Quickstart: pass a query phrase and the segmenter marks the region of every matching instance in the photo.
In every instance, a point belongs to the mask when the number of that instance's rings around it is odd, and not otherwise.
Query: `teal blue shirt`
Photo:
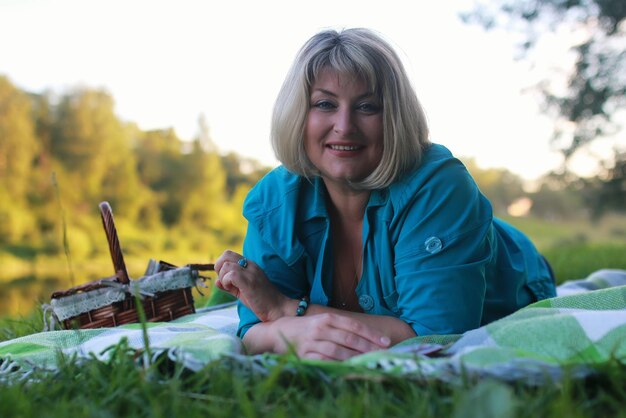
[[[362,231],[363,255],[362,275],[355,291],[364,313],[394,316],[409,324],[418,335],[462,333],[507,315],[534,301],[555,296],[555,287],[547,266],[529,239],[511,226],[493,217],[492,208],[462,163],[441,145],[432,145],[425,153],[419,168],[387,188],[372,191],[366,208]],[[245,201],[243,212],[248,221],[248,229],[244,244],[244,256],[258,264],[281,292],[294,299],[308,296],[313,304],[329,305],[332,296],[333,264],[332,240],[324,184],[320,178],[308,180],[279,166],[263,178],[250,192]],[[252,311],[240,303],[238,307],[240,321],[238,334],[241,338],[248,329],[259,321]]]

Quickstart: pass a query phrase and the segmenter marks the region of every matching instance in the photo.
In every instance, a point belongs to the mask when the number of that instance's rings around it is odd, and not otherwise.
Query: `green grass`
[[[510,223],[525,233],[541,251],[566,245],[575,244],[626,244],[626,215],[619,215],[615,214],[606,216],[594,222],[586,218],[568,220],[560,219],[549,220],[530,217],[521,217],[499,216],[504,220]]]
[[[626,243],[602,244],[594,244],[574,243],[572,244],[562,245],[543,251],[543,253],[553,267],[555,274],[558,283],[568,280],[585,278],[591,273],[600,269],[610,268],[611,269],[622,269],[626,270]]]
[[[6,316],[0,319],[0,341],[4,341],[39,332],[41,332],[43,328],[43,314],[41,308],[34,310],[30,313],[31,314],[12,317]]]
[[[593,223],[587,220],[553,220],[549,221],[533,218],[522,218],[502,217],[507,221],[525,233],[533,242],[550,263],[554,271],[558,283],[568,280],[580,279],[586,277],[591,273],[600,269],[608,268],[615,269],[626,269],[626,217],[622,215],[612,215]]]
[[[143,369],[137,366],[134,357],[121,346],[108,362],[88,361],[83,363],[67,362],[54,374],[34,374],[29,381],[7,381],[0,383],[0,417],[168,417],[202,418],[211,417],[406,417],[571,417],[626,416],[623,406],[626,401],[626,368],[620,364],[602,366],[594,377],[585,379],[566,378],[560,383],[537,387],[505,383],[488,379],[463,382],[455,385],[393,377],[381,378],[354,377],[322,379],[312,370],[303,367],[287,370],[282,364],[270,369],[267,374],[254,373],[244,367],[236,368],[217,362],[196,373],[189,373],[174,365],[162,361]]]

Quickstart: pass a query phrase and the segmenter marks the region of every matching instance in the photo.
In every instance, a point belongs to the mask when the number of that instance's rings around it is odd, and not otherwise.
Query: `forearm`
[[[311,305],[307,311],[306,315],[314,315],[328,312],[346,316],[354,319],[376,329],[388,337],[393,345],[405,340],[416,336],[416,334],[410,325],[398,318],[390,316],[368,314],[341,310],[321,305]]]
[[[260,322],[249,328],[243,338],[243,341],[247,354],[258,354],[268,352],[278,352],[277,342],[279,335],[276,331],[276,326],[275,322]]]
[[[247,350],[250,354],[265,352],[282,352],[282,348],[286,346],[285,342],[286,338],[281,330],[282,319],[298,319],[295,315],[299,300],[291,299],[278,309],[274,310],[269,321],[256,324],[247,331],[243,340]],[[393,345],[416,335],[412,328],[405,322],[395,317],[352,312],[319,305],[310,305],[302,319],[323,314],[329,314],[338,315],[349,318],[377,331],[388,338]]]

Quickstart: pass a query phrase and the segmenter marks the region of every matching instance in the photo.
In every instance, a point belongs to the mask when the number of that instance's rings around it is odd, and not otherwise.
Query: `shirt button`
[[[441,251],[441,250],[443,246],[442,241],[438,238],[433,236],[427,239],[424,244],[425,246],[426,251],[430,253],[431,254],[435,254]]]
[[[363,310],[367,311],[371,310],[374,306],[374,301],[372,297],[368,295],[361,295],[358,300],[359,304]]]

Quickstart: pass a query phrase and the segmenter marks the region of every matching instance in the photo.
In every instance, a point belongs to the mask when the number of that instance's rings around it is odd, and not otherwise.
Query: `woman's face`
[[[383,150],[383,113],[382,105],[374,93],[370,91],[366,82],[362,79],[342,75],[330,69],[323,69],[318,76],[311,87],[310,104],[305,126],[304,141],[305,150],[310,161],[320,172],[325,181],[346,185],[346,180],[359,181],[371,174],[381,161]]]

